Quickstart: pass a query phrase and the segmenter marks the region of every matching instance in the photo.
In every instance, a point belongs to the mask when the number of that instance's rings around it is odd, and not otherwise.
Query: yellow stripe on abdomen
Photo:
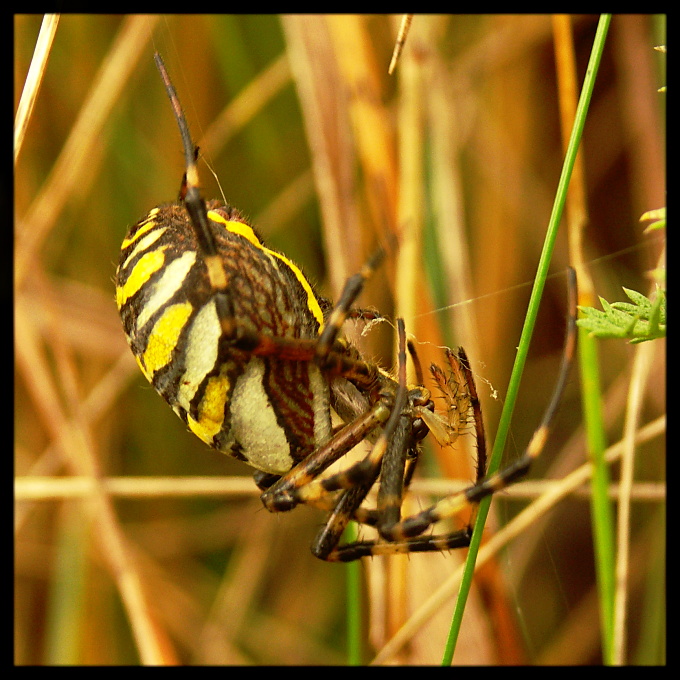
[[[125,302],[141,289],[154,273],[163,267],[165,260],[164,248],[159,248],[146,254],[141,257],[127,277],[123,285],[117,288],[116,293],[116,299],[119,310],[125,303]]]
[[[324,323],[322,310],[311,286],[301,270],[290,260],[282,254],[270,249],[263,245],[256,235],[253,229],[249,225],[239,221],[228,220],[216,211],[210,209],[207,216],[212,220],[223,225],[229,231],[245,238],[256,247],[269,255],[278,259],[284,263],[293,273],[305,291],[307,298],[307,306],[319,325],[319,333],[322,331]]]
[[[226,375],[218,375],[208,379],[198,410],[198,419],[194,419],[191,415],[187,414],[187,422],[191,430],[202,440],[209,445],[213,446],[213,439],[221,430],[224,423],[224,416],[230,388],[230,384]]]
[[[145,374],[150,380],[158,370],[169,364],[181,333],[192,313],[193,307],[188,301],[168,306],[154,325],[145,350],[140,358]]]

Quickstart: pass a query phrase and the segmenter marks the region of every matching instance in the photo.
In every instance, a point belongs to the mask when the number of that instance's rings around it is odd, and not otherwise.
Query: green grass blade
[[[593,473],[591,479],[591,517],[593,532],[596,577],[598,590],[603,659],[606,665],[613,661],[615,575],[615,552],[612,504],[608,496],[609,482],[609,470],[604,458],[606,442],[602,409],[596,339],[590,336],[586,329],[579,328],[579,365],[582,389],[582,408],[588,449],[593,467]]]
[[[514,409],[543,290],[548,273],[551,258],[566,199],[568,187],[581,138],[610,22],[612,15],[602,15],[599,22],[575,118],[574,125],[567,150],[541,255],[522,332],[492,453],[489,464],[488,475],[495,473],[499,468]],[[481,502],[464,572],[455,606],[450,631],[441,665],[451,664],[471,583],[485,521],[490,507],[491,496]]]
[[[357,560],[346,564],[346,586],[347,616],[346,620],[347,630],[347,665],[352,666],[362,665],[362,619],[361,566],[361,562]],[[349,543],[356,541],[359,536],[355,522],[350,522],[344,533],[344,539]]]

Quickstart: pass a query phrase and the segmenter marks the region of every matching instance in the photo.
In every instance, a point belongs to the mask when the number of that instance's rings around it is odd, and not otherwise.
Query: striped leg
[[[364,484],[367,480],[376,478],[380,472],[384,456],[390,445],[409,398],[421,401],[420,397],[422,393],[419,389],[408,391],[406,385],[405,329],[403,320],[398,318],[397,323],[400,341],[399,360],[399,381],[395,394],[387,401],[386,394],[380,402],[390,411],[390,416],[369,453],[365,458],[344,470],[324,479],[311,479],[305,484],[290,489],[291,494],[297,503],[309,503],[340,489],[349,489],[355,486]],[[411,427],[410,417],[404,415]],[[392,387],[395,385],[391,383],[383,387]]]
[[[397,323],[401,340],[399,357],[400,371],[400,381],[393,401],[390,405],[385,399],[378,400],[365,415],[358,418],[338,433],[329,444],[320,451],[312,454],[294,468],[263,494],[262,499],[265,506],[272,511],[288,510],[300,503],[312,503],[339,489],[349,489],[376,479],[380,471],[382,460],[406,403],[407,393],[405,382],[405,332],[403,320],[399,319]],[[347,469],[324,479],[318,479],[317,475],[345,453],[362,441],[370,432],[383,423],[385,424],[370,452],[365,458]],[[335,439],[342,440],[342,450],[330,456],[330,448],[335,448]]]
[[[443,499],[420,513],[405,519],[393,527],[390,537],[396,540],[408,539],[419,536],[432,525],[444,519],[454,516],[466,507],[475,506],[484,498],[505,488],[527,474],[533,462],[543,451],[549,435],[551,424],[558,409],[566,384],[575,352],[576,340],[576,284],[574,270],[569,270],[570,274],[569,285],[570,311],[563,355],[555,389],[540,425],[534,433],[524,454],[515,462],[491,476],[478,482],[462,492]]]
[[[355,515],[365,523],[377,525],[382,539],[374,541],[362,541],[338,547],[323,558],[332,561],[349,561],[371,555],[448,550],[468,546],[471,538],[471,528],[437,536],[421,534],[439,521],[455,516],[466,507],[476,507],[481,500],[509,486],[528,473],[531,465],[544,449],[552,423],[564,391],[575,352],[576,336],[576,284],[574,271],[569,269],[569,283],[570,311],[563,355],[555,389],[541,423],[535,432],[524,454],[515,462],[486,479],[478,479],[476,483],[462,492],[446,498],[417,514],[399,521],[402,490],[396,485],[390,494],[388,486],[403,478],[403,467],[393,473],[383,471],[377,512],[363,513],[355,510]],[[474,414],[480,457],[486,457],[482,421],[475,385],[465,353],[459,351],[461,368],[468,385],[470,404]],[[396,443],[394,449],[385,456],[384,466],[393,453],[400,449],[400,445]],[[478,467],[478,477],[483,476],[483,469]]]

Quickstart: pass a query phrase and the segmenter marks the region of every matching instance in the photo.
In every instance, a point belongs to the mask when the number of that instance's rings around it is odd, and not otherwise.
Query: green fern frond
[[[624,302],[609,303],[603,297],[599,298],[603,309],[599,310],[591,307],[580,307],[583,317],[576,322],[579,326],[587,329],[592,336],[603,339],[618,338],[628,339],[633,344],[664,337],[666,333],[666,292],[658,287],[653,300],[636,291],[623,287],[624,291],[632,303]]]

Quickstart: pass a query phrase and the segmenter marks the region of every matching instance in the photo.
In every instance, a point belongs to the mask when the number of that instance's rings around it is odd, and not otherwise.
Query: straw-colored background
[[[344,567],[316,561],[307,548],[323,517],[309,508],[275,517],[263,510],[249,478],[243,490],[210,495],[205,484],[177,500],[177,487],[152,495],[150,481],[167,476],[212,476],[229,482],[249,469],[202,446],[144,381],[128,351],[115,309],[112,280],[125,230],[156,204],[175,199],[183,170],[180,137],[151,55],[162,52],[202,153],[216,174],[227,199],[250,217],[271,245],[289,254],[330,297],[389,231],[402,231],[401,247],[372,281],[360,303],[405,316],[424,363],[442,360],[436,346],[464,344],[471,356],[492,441],[527,302],[533,277],[562,162],[551,24],[549,16],[416,17],[403,59],[393,77],[386,75],[399,17],[162,17],[62,16],[15,173],[15,468],[22,481],[34,480],[33,499],[16,502],[15,663],[128,664],[151,658],[194,664],[317,664],[344,662]],[[665,203],[663,66],[666,58],[651,48],[664,40],[662,20],[647,16],[614,17],[584,136],[588,223],[585,250],[597,292],[610,301],[623,299],[621,285],[647,293],[660,250],[659,236],[643,236],[639,215]],[[598,663],[599,639],[587,494],[570,498],[527,531],[487,567],[468,606],[456,663]],[[629,662],[657,663],[663,659],[664,539],[661,486],[633,505],[630,591],[635,620],[630,623]],[[457,566],[459,555],[426,555],[397,560],[371,559],[366,597],[366,662]],[[511,461],[526,445],[550,396],[564,333],[566,238],[560,239],[505,457]],[[558,479],[585,461],[577,378],[574,373],[549,446],[530,477]],[[632,350],[624,342],[601,343],[602,376],[610,444],[620,439]],[[106,478],[149,477],[149,496],[65,500],[45,479],[87,475],[97,471]],[[439,662],[453,605],[444,597],[432,618],[393,659],[405,664]],[[19,98],[40,25],[40,16],[16,16],[15,21],[15,106]],[[471,478],[464,439],[442,454],[429,447],[421,476]],[[643,424],[665,413],[665,344],[658,342],[646,390]],[[658,483],[665,477],[663,436],[640,447],[638,479]],[[578,74],[582,78],[595,30],[595,17],[574,17]],[[387,324],[369,333],[366,351],[389,368],[392,335]],[[490,535],[528,502],[512,500],[496,498]],[[150,629],[135,642],[127,612],[132,600]],[[200,163],[206,197],[220,191],[206,164]]]

